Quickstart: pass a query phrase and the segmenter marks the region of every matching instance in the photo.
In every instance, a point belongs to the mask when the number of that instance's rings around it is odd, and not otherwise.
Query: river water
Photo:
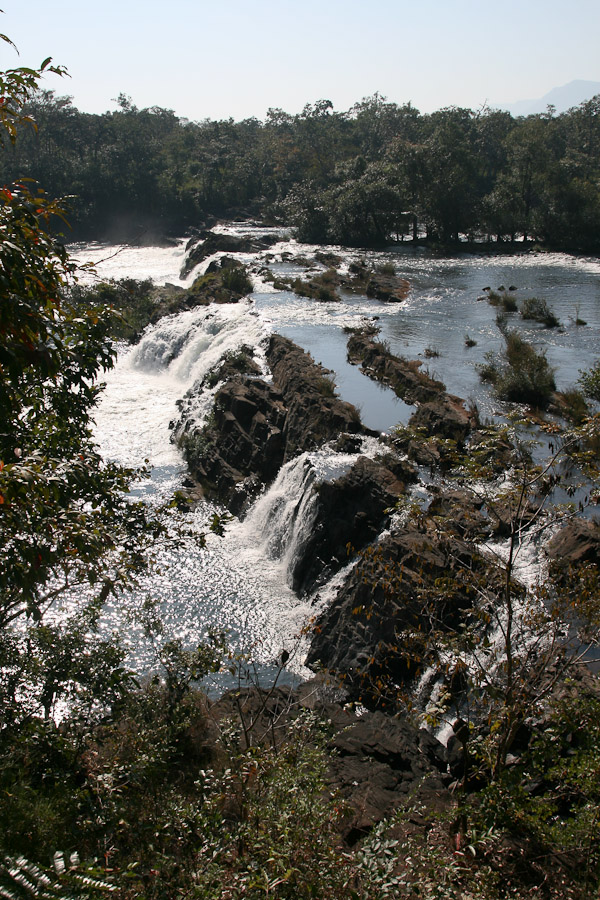
[[[496,418],[506,412],[476,374],[487,351],[501,349],[502,339],[495,322],[497,312],[484,298],[484,287],[516,286],[518,298],[543,297],[561,321],[560,329],[548,329],[511,314],[508,322],[548,355],[560,390],[575,384],[579,371],[590,367],[600,354],[600,261],[561,254],[527,253],[516,256],[474,256],[437,257],[426,251],[402,246],[386,252],[361,252],[333,248],[345,266],[361,258],[375,264],[394,263],[397,274],[410,280],[411,292],[403,304],[388,304],[347,293],[339,303],[321,303],[274,289],[263,273],[266,264],[274,274],[300,276],[325,268],[317,262],[310,271],[297,258],[311,259],[320,248],[283,240],[268,251],[238,257],[253,270],[254,293],[239,304],[187,311],[148,328],[136,348],[122,348],[96,414],[96,437],[104,455],[131,466],[151,461],[152,477],[136,489],[152,504],[168,498],[181,484],[186,472],[180,456],[170,440],[169,423],[179,416],[177,401],[228,351],[245,344],[255,348],[256,360],[267,374],[263,346],[271,330],[292,338],[333,372],[339,395],[360,407],[364,423],[383,432],[408,419],[413,410],[346,362],[346,329],[373,321],[394,353],[418,360],[454,394],[476,401],[483,415]],[[311,522],[310,486],[316,481],[338,477],[356,458],[323,450],[292,461],[243,522],[231,521],[223,538],[209,533],[206,550],[199,549],[198,537],[216,508],[204,503],[185,518],[189,533],[178,548],[159,551],[159,570],[142,585],[132,604],[141,605],[146,595],[158,598],[168,637],[180,637],[189,646],[202,639],[209,627],[224,628],[235,651],[248,652],[268,674],[284,647],[292,653],[292,669],[302,675],[302,641],[295,639],[306,622],[334,594],[335,584],[320,592],[318,603],[298,599],[287,585],[286,569]],[[189,284],[211,261],[207,260],[184,281],[179,277],[186,244],[182,241],[167,248],[122,248],[88,243],[70,248],[78,260],[96,262],[98,277],[152,278],[156,283]],[[116,603],[109,611],[107,625],[126,637],[133,665],[142,670],[152,666],[152,650],[137,626]],[[210,411],[211,393],[183,404],[199,421]],[[243,225],[221,228],[234,234],[265,233],[267,229]],[[378,442],[369,440],[362,451],[375,455]],[[469,349],[465,345],[466,334],[477,343]]]

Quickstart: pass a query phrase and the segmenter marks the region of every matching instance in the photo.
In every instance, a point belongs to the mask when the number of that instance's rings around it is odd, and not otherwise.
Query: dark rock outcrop
[[[201,262],[217,252],[234,253],[252,253],[267,249],[280,240],[278,236],[264,235],[258,238],[248,238],[218,233],[211,231],[203,231],[192,241],[188,243],[186,258],[181,270],[181,278],[185,277]]]
[[[342,674],[353,696],[370,705],[381,707],[394,706],[399,687],[415,674],[418,659],[426,660],[427,635],[433,629],[457,628],[476,598],[478,586],[484,585],[487,592],[501,589],[501,576],[494,566],[479,555],[473,546],[457,537],[437,532],[435,521],[425,520],[387,537],[378,545],[370,547],[345,581],[332,605],[317,620],[307,659],[308,666],[321,667]]]
[[[246,502],[262,485],[275,477],[283,461],[285,451],[284,428],[286,412],[281,395],[273,386],[259,379],[243,375],[239,375],[222,386],[216,394],[212,421],[197,433],[184,434],[180,441],[192,475],[201,485],[206,493],[227,502],[233,512],[240,512]]]
[[[360,457],[348,473],[336,480],[321,483],[316,488],[315,519],[308,538],[304,544],[291,570],[293,588],[300,593],[311,591],[345,564],[351,554],[374,540],[386,523],[386,510],[393,507],[405,488],[405,484],[387,467],[366,457]]]
[[[442,521],[442,527],[447,531],[452,531],[466,540],[473,540],[480,539],[488,535],[491,529],[490,519],[481,511],[484,504],[484,499],[466,488],[450,488],[437,492],[436,487],[432,485],[429,489],[436,492],[428,508],[428,517],[439,517]]]

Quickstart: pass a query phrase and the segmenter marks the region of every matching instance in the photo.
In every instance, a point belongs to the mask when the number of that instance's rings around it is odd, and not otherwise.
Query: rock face
[[[252,253],[269,248],[281,238],[270,235],[252,239],[217,233],[210,231],[204,231],[188,243],[185,262],[181,270],[181,278],[185,277],[201,262],[217,252],[234,253]]]
[[[352,434],[372,433],[362,425],[357,409],[336,397],[328,372],[314,362],[310,356],[290,341],[277,335],[272,335],[266,354],[273,374],[272,384],[258,377],[258,370],[246,356],[246,364],[233,368],[230,363],[214,374],[215,380],[224,382],[215,395],[213,414],[209,423],[199,430],[194,430],[193,423],[179,423],[176,429],[177,439],[183,450],[192,475],[208,495],[216,497],[238,514],[261,486],[273,480],[281,466],[300,452],[315,448],[344,432]]]
[[[459,536],[467,540],[477,540],[487,536],[493,529],[493,521],[481,511],[484,504],[483,498],[464,488],[450,488],[435,494],[428,508],[428,515],[442,517],[447,530],[451,530]],[[429,489],[435,491],[435,486]]]
[[[499,573],[477,553],[473,546],[457,537],[438,533],[433,519],[409,524],[399,532],[387,537],[377,546],[368,548],[360,562],[348,576],[331,606],[317,620],[307,660],[309,667],[322,667],[343,675],[345,684],[354,696],[371,706],[394,707],[399,687],[415,674],[415,659],[425,659],[426,635],[434,628],[444,629],[457,627],[477,595],[476,587],[479,578],[489,591],[502,586]]]
[[[384,715],[380,712],[368,712],[339,732],[331,740],[329,746],[334,753],[330,760],[328,784],[353,809],[353,815],[346,827],[345,838],[351,844],[368,834],[374,825],[404,805],[409,799],[425,801],[431,810],[440,810],[450,801],[450,795],[447,786],[451,779],[447,775],[447,761],[445,748],[430,734],[411,725],[406,721]]]
[[[209,496],[214,496],[226,502],[233,512],[239,512],[247,501],[262,485],[275,477],[283,461],[285,450],[284,430],[286,411],[281,395],[273,386],[261,380],[244,375],[237,375],[234,380],[226,382],[216,394],[212,421],[197,433],[185,434],[179,439],[193,477]]]
[[[304,544],[291,570],[293,588],[300,593],[306,593],[315,589],[346,563],[354,551],[362,548],[375,539],[388,519],[385,511],[393,507],[405,489],[405,483],[385,466],[366,457],[360,457],[347,474],[334,481],[321,483],[318,487],[314,522],[307,540]]]

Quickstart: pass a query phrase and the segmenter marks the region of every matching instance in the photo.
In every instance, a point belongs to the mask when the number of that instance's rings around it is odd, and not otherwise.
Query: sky
[[[319,99],[329,99],[340,112],[376,92],[397,103],[410,102],[424,114],[450,105],[475,109],[541,97],[553,88],[577,79],[600,81],[600,0],[333,0],[147,0],[1,0],[0,30],[18,46],[19,56],[3,41],[0,47],[0,68],[38,65],[48,56],[68,69],[70,78],[46,77],[44,87],[72,97],[77,109],[98,114],[118,107],[115,100],[123,92],[140,108],[160,106],[190,120],[264,118],[269,107],[279,108],[293,114]]]

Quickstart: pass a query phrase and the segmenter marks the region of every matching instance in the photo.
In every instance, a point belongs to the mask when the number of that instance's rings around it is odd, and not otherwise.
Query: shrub
[[[559,398],[564,416],[576,424],[580,424],[591,413],[585,399],[583,392],[575,388],[571,388],[563,391]]]
[[[586,397],[600,403],[600,360],[597,360],[592,368],[587,371],[581,371],[578,380]]]
[[[223,270],[221,275],[223,286],[229,290],[244,295],[251,293],[253,289],[252,282],[248,275],[246,268],[243,266],[233,266]]]
[[[533,297],[525,299],[521,308],[521,315],[524,320],[533,320],[541,323],[550,328],[558,327],[560,323],[552,310],[548,307],[547,302],[543,299]]]
[[[500,359],[493,354],[487,354],[485,363],[478,368],[481,379],[493,383],[496,393],[500,399],[512,402],[526,403],[539,408],[545,408],[555,387],[554,371],[548,362],[544,351],[538,351],[515,331],[503,329],[506,346]]]
[[[323,376],[318,383],[318,389],[320,394],[325,397],[335,397],[335,382],[332,377],[328,376]]]
[[[504,288],[500,288],[498,291],[490,290],[488,292],[488,301],[492,306],[501,307],[506,312],[514,312],[518,310],[516,299],[511,293],[507,293]]]

